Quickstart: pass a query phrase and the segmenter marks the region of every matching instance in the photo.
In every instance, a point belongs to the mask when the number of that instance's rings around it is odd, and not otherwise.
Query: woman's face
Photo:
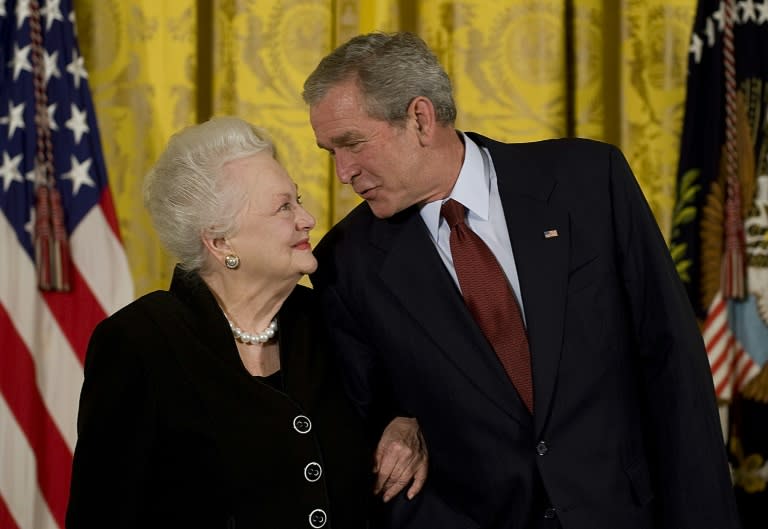
[[[246,198],[244,207],[238,216],[239,226],[238,231],[227,239],[234,253],[240,257],[240,269],[256,280],[268,279],[283,280],[294,277],[298,281],[302,275],[314,272],[317,266],[309,240],[309,232],[315,225],[315,218],[306,211],[300,203],[296,186],[282,166],[267,151],[226,164],[224,168],[233,185],[239,186]]]

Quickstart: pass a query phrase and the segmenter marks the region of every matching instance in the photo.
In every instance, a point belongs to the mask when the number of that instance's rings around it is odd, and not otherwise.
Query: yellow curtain
[[[608,141],[621,147],[632,165],[664,233],[668,234],[674,195],[678,146],[683,114],[688,43],[697,0],[468,0],[456,1],[410,0],[155,0],[75,0],[80,42],[90,77],[112,189],[138,295],[167,285],[173,262],[160,248],[142,205],[141,178],[175,130],[218,114],[236,114],[270,130],[278,146],[280,158],[300,187],[308,207],[319,220],[313,236],[315,242],[359,200],[348,189],[336,183],[328,156],[316,148],[300,93],[304,78],[332,47],[359,32],[406,29],[419,33],[435,50],[454,81],[459,114],[456,126],[512,142],[574,135]]]
[[[197,91],[195,86],[197,13],[195,0],[175,0],[171,2],[152,0],[136,0],[129,2],[118,0],[75,1],[79,42],[84,55],[99,125],[106,164],[124,243],[131,268],[137,295],[168,285],[173,262],[159,244],[143,206],[142,191],[143,176],[157,157],[171,134],[182,126],[194,122]]]

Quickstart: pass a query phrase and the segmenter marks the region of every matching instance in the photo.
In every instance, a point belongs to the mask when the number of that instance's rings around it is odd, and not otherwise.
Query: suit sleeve
[[[94,331],[87,350],[78,416],[78,439],[74,455],[71,487],[66,522],[67,529],[94,528],[98,527],[133,528],[141,526],[142,490],[147,489],[150,454],[155,420],[147,377],[137,354],[137,345],[128,330],[116,324],[115,320],[105,320]]]
[[[344,286],[330,279],[334,274],[313,274],[312,281],[314,287],[319,291],[325,320],[328,325],[334,351],[334,358],[337,364],[346,393],[356,410],[365,421],[368,440],[372,447],[377,443],[386,425],[396,416],[410,416],[406,411],[397,408],[393,402],[388,387],[387,376],[382,373],[375,346],[365,339],[365,325],[355,316],[346,296],[342,294]],[[321,267],[325,267],[327,272],[332,265],[328,262],[321,261]]]
[[[319,262],[318,271],[312,277],[313,287],[319,292],[326,321],[328,325],[346,392],[357,410],[365,420],[369,444],[374,447],[386,425],[396,416],[413,416],[410,412],[395,402],[388,381],[397,379],[396,374],[385,373],[378,359],[379,352],[371,341],[366,330],[369,322],[361,321],[357,315],[364,311],[354,309],[357,288],[364,288],[364,282],[355,272],[355,265],[345,266],[342,273],[336,266],[335,261],[351,264],[341,256],[344,252],[333,243],[336,234],[331,232],[319,247],[316,253]],[[413,500],[406,499],[407,488],[387,503],[376,502],[372,518],[372,529],[440,527],[446,529],[467,529],[479,527],[476,522],[457,512],[442,499],[429,478],[421,491]]]
[[[666,529],[735,528],[739,526],[720,425],[712,379],[702,337],[691,306],[652,213],[625,159],[617,149],[610,153],[610,180],[618,261],[631,313],[631,321],[642,368],[647,443],[655,460],[651,462],[662,525]]]
[[[387,504],[381,504],[374,517],[372,529],[421,529],[425,528],[456,529],[479,529],[481,525],[466,515],[457,511],[440,496],[428,480],[421,492],[412,499],[407,498],[404,491],[399,494]]]

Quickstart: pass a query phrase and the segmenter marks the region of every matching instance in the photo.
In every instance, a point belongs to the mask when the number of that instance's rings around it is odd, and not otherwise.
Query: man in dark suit
[[[328,55],[308,78],[303,91],[318,144],[334,156],[338,178],[366,200],[328,233],[315,251],[320,263],[312,283],[322,295],[350,396],[374,431],[398,413],[417,417],[430,453],[430,476],[423,493],[412,500],[396,498],[384,525],[403,528],[732,529],[738,525],[709,368],[698,327],[654,218],[622,154],[612,146],[588,140],[560,140],[508,145],[453,128],[456,112],[447,75],[422,40],[410,33],[359,35]],[[503,269],[502,282],[478,295],[471,276],[491,277],[485,266]],[[462,241],[477,234],[494,257],[467,259]],[[504,297],[513,299],[511,313],[497,312],[490,324],[480,313]],[[502,342],[512,336],[517,363],[510,367]],[[452,221],[444,204],[457,202],[465,218]]]

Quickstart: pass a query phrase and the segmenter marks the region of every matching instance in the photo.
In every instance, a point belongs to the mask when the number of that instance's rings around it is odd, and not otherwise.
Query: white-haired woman
[[[222,116],[175,134],[145,181],[145,201],[160,239],[179,262],[168,291],[149,293],[101,323],[93,333],[86,358],[67,524],[69,529],[90,528],[304,528],[366,528],[372,488],[386,489],[385,500],[412,480],[409,495],[418,491],[426,475],[425,450],[415,421],[397,418],[386,430],[374,463],[380,474],[375,483],[371,473],[372,455],[358,421],[337,381],[319,311],[311,291],[296,282],[317,267],[308,236],[316,221],[302,206],[295,184],[275,158],[273,146],[261,131],[240,119]]]

